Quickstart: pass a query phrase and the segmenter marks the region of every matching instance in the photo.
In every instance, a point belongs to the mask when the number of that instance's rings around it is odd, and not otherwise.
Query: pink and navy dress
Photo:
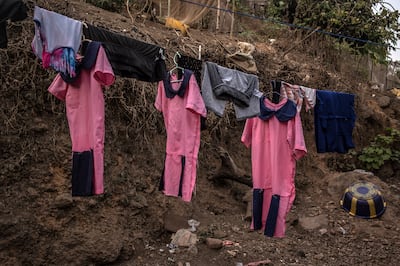
[[[207,111],[201,95],[199,87],[194,76],[191,71],[185,69],[183,79],[177,82],[170,82],[177,79],[177,76],[168,74],[164,80],[158,83],[158,90],[155,102],[156,109],[162,112],[167,135],[165,163],[163,173],[160,182],[160,189],[166,195],[170,196],[181,197],[183,201],[191,201],[192,195],[195,187],[197,167],[198,152],[200,145],[200,116],[206,117]]]
[[[307,152],[304,139],[300,115],[294,102],[285,98],[278,103],[273,103],[267,98],[263,97],[260,101],[260,116],[248,119],[247,118],[241,139],[245,146],[251,149],[253,188],[253,213],[252,228],[256,230],[262,229],[265,230],[265,235],[279,237],[284,237],[286,228],[285,225],[285,218],[293,203],[295,196],[295,184],[294,180],[296,169],[296,161],[303,157]]]
[[[115,77],[113,71],[102,46],[100,46],[96,55],[97,56],[93,66],[89,69],[82,68],[79,75],[72,83],[65,82],[60,74],[57,75],[47,90],[59,99],[65,102],[67,116],[72,144],[73,158],[73,171],[77,176],[73,176],[73,187],[72,194],[77,196],[104,193],[104,147],[105,125],[105,105],[103,93],[103,86],[108,86],[113,84]],[[91,173],[94,178],[87,180]],[[83,172],[87,173],[83,176],[78,175]],[[91,188],[88,188],[89,181],[91,181]],[[86,179],[84,183],[82,179]]]

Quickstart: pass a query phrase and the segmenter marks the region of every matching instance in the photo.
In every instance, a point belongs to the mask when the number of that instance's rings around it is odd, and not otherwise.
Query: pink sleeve
[[[293,153],[293,157],[297,160],[298,160],[305,156],[307,152],[307,151],[304,138],[302,125],[301,120],[300,113],[297,113],[294,119],[288,122],[292,124],[288,126],[289,133],[288,131],[288,141]]]
[[[114,83],[115,77],[114,73],[108,59],[102,46],[100,46],[99,49],[97,57],[95,66],[94,67],[94,77],[101,85],[108,86],[112,85]]]
[[[191,110],[196,113],[206,118],[207,114],[207,113],[204,101],[200,92],[200,89],[193,74],[192,74],[189,81],[188,92],[188,99],[186,104],[186,108]]]
[[[159,81],[157,89],[157,93],[154,105],[157,110],[161,112],[162,112],[162,103],[163,99],[164,91],[163,81]]]
[[[251,146],[252,138],[252,132],[254,120],[254,118],[249,118],[251,119],[247,119],[245,125],[242,135],[241,140],[244,145],[248,148]]]
[[[57,74],[55,78],[51,84],[48,89],[48,91],[60,100],[63,101],[65,101],[68,85],[62,78],[60,74]]]

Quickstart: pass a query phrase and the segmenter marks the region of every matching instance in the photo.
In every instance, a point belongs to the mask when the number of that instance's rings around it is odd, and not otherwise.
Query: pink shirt
[[[281,196],[290,196],[294,191],[294,179],[296,167],[296,161],[304,156],[307,152],[304,139],[300,115],[297,111],[294,118],[286,122],[281,122],[274,116],[265,121],[257,117],[246,120],[241,140],[247,148],[251,147],[252,168],[253,188],[266,189],[272,189],[272,194],[277,194]],[[272,103],[267,97],[264,101],[265,106],[272,110],[277,110],[283,106],[288,99],[286,98],[277,104]]]
[[[115,77],[111,66],[102,47],[100,47],[98,53],[95,65],[90,70],[82,69],[80,76],[74,83],[70,84],[66,83],[58,73],[48,90],[48,91],[59,99],[65,101],[67,118],[68,120],[72,145],[72,151],[77,152],[87,151],[93,148],[94,164],[93,194],[102,194],[104,191],[103,179],[104,165],[103,159],[104,155],[104,140],[105,130],[104,119],[105,115],[104,106],[104,99],[102,87],[111,85],[114,81]]]
[[[183,97],[176,95],[172,98],[167,98],[165,92],[163,81],[158,82],[158,90],[155,102],[156,109],[163,113],[165,127],[167,135],[166,148],[166,156],[164,172],[164,194],[172,196],[178,196],[179,185],[182,168],[181,156],[185,156],[185,163],[183,175],[182,194],[182,200],[187,201],[191,200],[193,190],[195,185],[196,175],[197,158],[200,145],[200,116],[206,117],[207,111],[197,83],[193,74],[191,76]],[[178,90],[182,82],[171,83],[173,90]],[[173,75],[171,79],[177,79]]]

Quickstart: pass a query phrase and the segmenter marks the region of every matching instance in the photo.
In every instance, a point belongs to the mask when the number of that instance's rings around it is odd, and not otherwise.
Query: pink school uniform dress
[[[198,152],[200,145],[200,120],[201,116],[206,117],[207,111],[197,83],[195,77],[190,70],[185,69],[182,81],[171,83],[171,80],[176,80],[177,76],[168,74],[164,81],[160,81],[158,85],[158,90],[155,102],[156,109],[162,112],[167,135],[165,163],[163,173],[160,182],[160,189],[166,195],[170,196],[181,197],[183,201],[191,201],[193,191],[195,186],[196,178]]]
[[[65,82],[59,73],[55,78],[47,90],[60,100],[65,101],[67,118],[69,126],[73,152],[81,152],[93,150],[93,170],[94,168],[93,178],[92,193],[96,195],[104,193],[103,175],[104,171],[104,159],[105,113],[104,99],[102,87],[113,84],[115,77],[111,66],[101,45],[98,50],[97,57],[93,67],[89,69],[82,69],[79,77],[71,84]]]
[[[279,206],[273,236],[278,237],[284,237],[286,228],[285,223],[285,218],[293,203],[295,196],[295,187],[294,180],[296,168],[296,161],[303,157],[307,152],[304,139],[300,115],[294,103],[286,98],[275,104],[268,99],[263,97],[261,100],[261,113],[259,117],[247,119],[242,135],[241,140],[247,148],[251,148],[253,189],[261,194],[261,203],[262,208],[260,228],[255,229],[268,229],[267,218],[273,194],[280,196]],[[252,228],[254,228],[254,217],[253,215]],[[254,198],[256,193],[252,193]]]

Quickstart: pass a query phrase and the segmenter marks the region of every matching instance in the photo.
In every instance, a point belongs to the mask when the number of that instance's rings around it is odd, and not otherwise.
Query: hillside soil
[[[220,118],[209,112],[206,129],[202,131],[195,193],[191,202],[184,202],[178,198],[167,197],[158,190],[158,184],[163,166],[166,136],[161,115],[153,106],[158,85],[118,77],[115,84],[105,89],[106,109],[105,166],[105,194],[91,197],[71,197],[71,145],[64,104],[48,93],[47,89],[56,74],[51,70],[44,70],[30,48],[33,32],[32,12],[35,4],[48,9],[166,48],[168,68],[173,66],[172,58],[177,51],[197,58],[198,46],[202,45],[202,58],[226,66],[226,55],[237,51],[237,41],[249,41],[255,45],[254,57],[259,71],[260,91],[270,91],[269,80],[279,79],[313,88],[355,93],[357,120],[353,135],[357,153],[387,127],[398,128],[400,100],[389,92],[371,89],[359,62],[336,51],[318,50],[319,38],[310,37],[302,42],[298,32],[287,29],[267,29],[259,22],[241,20],[241,26],[260,30],[249,38],[237,33],[231,38],[228,33],[199,28],[190,28],[190,36],[184,36],[159,22],[142,17],[137,10],[130,10],[136,21],[132,22],[127,12],[113,13],[95,7],[82,1],[28,1],[29,18],[20,22],[10,22],[8,26],[9,48],[0,50],[1,109],[0,148],[0,260],[2,265],[291,265],[397,265],[400,257],[400,182],[398,170],[389,165],[375,173],[359,170],[352,154],[316,153],[314,134],[313,113],[302,110],[301,115],[308,154],[297,163],[296,181],[296,199],[287,219],[286,237],[282,238],[271,238],[250,230],[250,222],[246,214],[249,186],[230,178],[214,178],[221,167],[221,149],[228,154],[241,173],[251,177],[251,163],[250,152],[240,141],[244,121],[236,121],[232,106],[226,109],[224,117]],[[387,209],[381,217],[376,219],[363,219],[351,216],[340,207],[339,202],[346,187],[357,180],[371,181],[380,187],[387,203]],[[199,222],[195,232],[197,240],[187,247],[177,247],[171,244],[177,229],[189,229],[189,219]],[[206,242],[207,238],[214,238],[216,247]]]

